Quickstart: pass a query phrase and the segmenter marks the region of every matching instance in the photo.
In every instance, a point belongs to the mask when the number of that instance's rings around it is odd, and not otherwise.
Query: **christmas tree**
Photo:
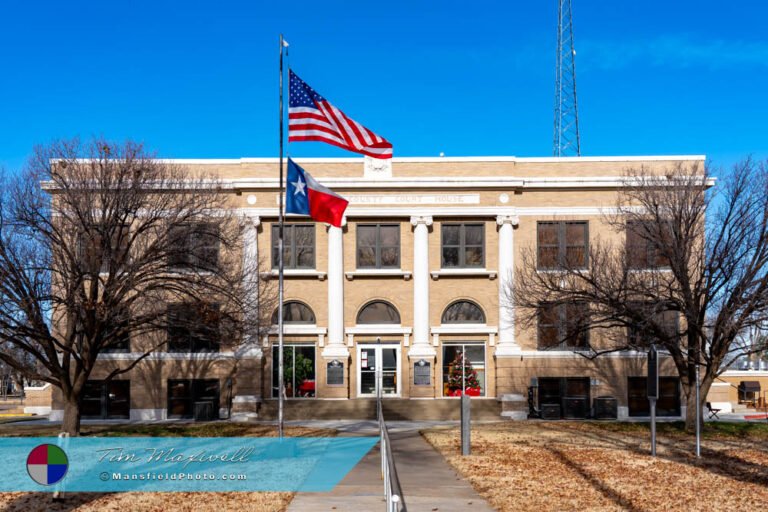
[[[477,372],[473,368],[472,364],[468,358],[464,357],[463,351],[459,351],[450,366],[450,371],[448,381],[449,390],[458,391],[469,389],[474,389],[479,390],[480,386],[477,376]]]

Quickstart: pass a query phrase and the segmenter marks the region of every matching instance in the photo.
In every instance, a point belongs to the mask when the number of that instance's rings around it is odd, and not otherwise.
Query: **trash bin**
[[[594,415],[595,419],[604,420],[613,420],[617,419],[618,408],[617,399],[610,396],[601,396],[594,399]]]
[[[560,404],[541,404],[541,419],[554,420],[561,419],[561,408]]]

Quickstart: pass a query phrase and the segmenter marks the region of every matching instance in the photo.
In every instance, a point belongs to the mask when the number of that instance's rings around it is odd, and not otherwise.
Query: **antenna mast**
[[[580,141],[577,104],[576,85],[575,55],[573,33],[571,0],[558,0],[558,32],[556,66],[556,83],[554,113],[554,143],[553,155],[558,157],[563,156],[580,156]]]

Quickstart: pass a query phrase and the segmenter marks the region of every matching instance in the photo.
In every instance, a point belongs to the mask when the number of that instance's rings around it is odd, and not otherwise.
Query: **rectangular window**
[[[90,380],[86,382],[83,392],[82,405],[82,417],[85,419],[128,419],[130,415],[130,380],[112,380],[108,383],[101,380]]]
[[[218,304],[199,304],[179,303],[169,305],[167,309],[167,340],[169,352],[218,352],[220,340],[220,313]]]
[[[315,224],[284,224],[284,248],[283,252],[284,264],[284,268],[289,269],[315,269]],[[272,268],[277,269],[279,265],[279,224],[272,224]]]
[[[114,316],[115,321],[109,330],[113,341],[102,348],[102,352],[107,353],[125,353],[130,352],[130,333],[129,329],[130,315],[124,307]]]
[[[587,349],[589,345],[588,329],[589,317],[589,306],[585,301],[563,304],[557,304],[545,303],[540,306],[538,314],[538,350],[555,350],[559,349],[570,350]]]
[[[631,221],[627,223],[626,236],[626,255],[629,268],[636,269],[669,268],[669,260],[662,254],[654,240],[658,235],[660,230],[649,221]]]
[[[214,223],[201,223],[186,224],[172,227],[170,231],[170,245],[168,267],[174,271],[212,271],[217,268],[219,256],[219,226]]]
[[[283,373],[285,393],[288,398],[310,398],[315,397],[315,345],[283,345],[284,367]],[[273,346],[272,359],[273,376],[272,381],[272,398],[278,398],[279,347]]]
[[[675,377],[659,377],[659,397],[657,400],[657,415],[662,416],[679,416],[681,412],[680,405],[680,391],[679,378]],[[647,377],[628,377],[628,413],[630,417],[637,416],[645,417],[650,416],[650,403],[647,397]]]
[[[643,307],[646,311],[642,316],[644,319],[628,328],[628,344],[633,347],[648,348],[652,344],[663,344],[671,342],[675,343],[679,343],[679,312],[671,310],[657,310],[658,305],[650,303]]]
[[[442,268],[484,268],[484,224],[480,223],[472,224],[441,224],[442,248]]]
[[[538,395],[540,408],[545,405],[550,406],[555,406],[555,410],[560,412],[560,417],[568,419],[583,419],[588,417],[590,410],[590,379],[586,377],[554,378],[538,378]]]
[[[570,268],[582,269],[587,267],[588,243],[588,221],[559,221],[551,222],[537,222],[537,268],[541,270],[548,270]]]
[[[462,391],[471,396],[485,396],[485,345],[476,343],[461,343],[457,344],[444,344],[443,349],[443,396],[460,396]]]
[[[396,224],[358,224],[357,229],[357,268],[400,268],[400,226]]]
[[[213,419],[219,419],[219,406],[220,394],[219,381],[215,379],[187,379],[177,380],[169,379],[167,382],[168,390],[167,415],[168,419],[194,418],[196,409],[200,411],[212,411]]]
[[[79,234],[77,242],[77,257],[86,272],[96,269],[101,273],[119,270],[124,265],[128,263],[129,257],[128,251],[130,232],[129,225],[124,225],[120,227],[114,226],[110,233],[106,232],[109,226],[94,223],[88,231],[84,231]],[[108,246],[104,241],[109,237],[110,241]]]

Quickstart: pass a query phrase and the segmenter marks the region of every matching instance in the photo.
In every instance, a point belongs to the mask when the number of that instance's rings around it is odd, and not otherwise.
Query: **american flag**
[[[289,110],[289,141],[316,141],[325,142],[355,152],[375,158],[384,159],[392,158],[392,144],[355,121],[351,119],[311,88],[292,71],[290,71],[289,82],[290,95]]]

